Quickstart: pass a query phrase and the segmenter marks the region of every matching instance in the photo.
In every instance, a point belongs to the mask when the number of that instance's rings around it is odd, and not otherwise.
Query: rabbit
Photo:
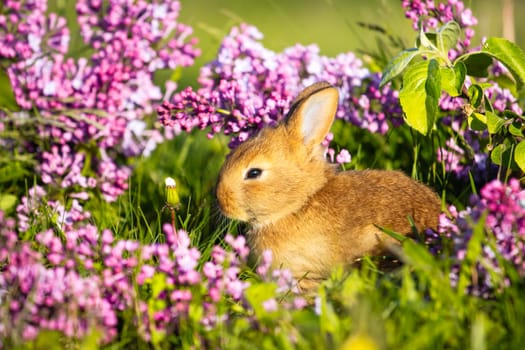
[[[220,171],[216,187],[216,195],[219,209],[227,217],[248,223],[250,227],[247,237],[248,246],[255,257],[260,257],[265,249],[272,250],[272,268],[289,268],[301,288],[306,290],[314,287],[327,278],[336,266],[351,266],[359,257],[381,253],[390,245],[397,242],[379,227],[386,228],[405,235],[414,231],[408,217],[411,217],[417,229],[436,228],[441,210],[441,201],[433,190],[398,171],[374,170],[350,171],[339,171],[335,165],[328,162],[322,144],[333,123],[338,105],[338,90],[326,82],[319,82],[304,89],[293,102],[287,116],[276,126],[263,128],[258,134],[241,144],[228,155]]]

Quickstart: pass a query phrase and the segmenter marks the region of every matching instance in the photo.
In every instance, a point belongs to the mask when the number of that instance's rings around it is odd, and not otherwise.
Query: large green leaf
[[[389,62],[387,66],[383,71],[382,78],[380,83],[380,87],[384,86],[387,83],[393,79],[403,71],[412,60],[419,52],[419,50],[415,48],[401,51],[397,56]]]
[[[455,97],[461,94],[466,74],[466,70],[465,65],[459,60],[453,68],[449,67],[440,67],[441,83],[441,88],[451,96]]]
[[[488,77],[488,68],[493,62],[493,58],[489,55],[485,53],[481,52],[476,52],[468,54],[461,57],[461,61],[465,64],[468,76],[479,77]]]
[[[439,111],[439,99],[441,95],[441,80],[439,66],[438,62],[435,60],[430,60],[429,63],[427,77],[425,84],[426,97],[425,102],[426,107],[427,111],[428,125],[429,129],[433,127],[434,123]]]
[[[456,47],[461,31],[460,26],[454,21],[449,21],[439,28],[436,40],[438,49],[446,56],[452,48]]]
[[[438,104],[441,91],[441,81],[438,62],[433,60],[422,61],[408,67],[403,78],[403,86],[400,92],[400,102],[406,117],[407,124],[425,136],[433,126],[439,109]]]
[[[489,54],[498,60],[507,67],[514,77],[520,89],[525,81],[525,55],[519,46],[503,38],[490,38],[483,44],[482,51]]]
[[[525,140],[522,140],[516,147],[514,151],[514,159],[516,163],[522,171],[525,171]]]
[[[19,107],[16,101],[14,94],[9,77],[4,70],[0,68],[0,108],[4,108],[11,111],[19,111]]]

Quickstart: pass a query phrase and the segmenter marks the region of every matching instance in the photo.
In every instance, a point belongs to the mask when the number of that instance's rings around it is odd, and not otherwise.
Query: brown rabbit
[[[409,234],[412,230],[408,217],[412,217],[418,230],[437,227],[440,210],[440,200],[432,190],[397,171],[368,170],[362,171],[337,171],[336,167],[326,161],[321,143],[330,129],[337,109],[338,91],[328,83],[316,83],[303,91],[295,100],[285,120],[275,127],[264,128],[258,135],[243,143],[228,156],[220,172],[216,192],[220,210],[228,217],[250,223],[251,229],[247,236],[252,253],[259,257],[266,248],[272,250],[274,267],[289,268],[305,289],[315,286],[316,282],[329,276],[330,271],[337,265],[349,265],[363,255],[380,253],[385,247],[385,243],[394,243],[393,239],[376,226],[382,227],[404,234]]]

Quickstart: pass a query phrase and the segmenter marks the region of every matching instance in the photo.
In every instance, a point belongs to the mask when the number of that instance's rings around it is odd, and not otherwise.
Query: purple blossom
[[[170,223],[163,226],[165,242],[143,244],[133,240],[116,239],[110,230],[101,230],[88,223],[83,212],[73,208],[63,211],[64,215],[72,218],[50,228],[37,232],[32,243],[21,241],[16,234],[17,222],[0,214],[0,310],[7,313],[13,322],[6,324],[0,323],[0,335],[20,341],[35,339],[42,330],[56,330],[71,338],[82,338],[96,328],[105,329],[103,342],[110,342],[117,336],[120,315],[132,313],[131,321],[145,340],[151,340],[152,331],[170,333],[175,331],[179,324],[191,318],[190,305],[197,300],[202,304],[203,315],[198,321],[206,330],[221,322],[228,322],[228,309],[221,306],[224,302],[236,303],[253,315],[244,293],[251,283],[242,276],[249,252],[244,237],[227,235],[225,239],[226,247],[214,246],[209,260],[202,263],[200,252],[192,246],[189,234],[183,230],[175,231]],[[289,270],[271,270],[271,253],[265,253],[263,263],[258,270],[264,282],[277,285],[274,303],[266,305],[274,311],[303,309],[306,305],[305,300],[297,295],[296,283]],[[19,209],[20,220],[26,227],[37,228],[23,213],[44,217],[56,217],[53,211],[60,205],[45,200],[46,192],[38,187],[33,187]],[[252,322],[258,322],[254,315]]]
[[[480,192],[480,196],[474,196],[471,201],[471,205],[459,213],[454,206],[449,208],[450,216],[442,214],[438,232],[441,237],[437,236],[432,232],[428,232],[429,243],[437,243],[442,237],[451,239],[453,243],[453,254],[458,263],[451,272],[451,280],[453,284],[457,283],[459,271],[459,263],[465,259],[468,245],[472,236],[474,227],[484,218],[485,232],[486,237],[482,242],[482,256],[477,257],[476,271],[469,287],[469,292],[475,295],[486,297],[502,286],[492,279],[489,270],[495,271],[499,275],[506,276],[495,255],[497,254],[512,264],[521,275],[525,275],[525,192],[517,179],[510,179],[507,184],[494,180],[485,185]],[[503,287],[507,282],[503,278]]]
[[[139,2],[127,0],[113,0],[105,7],[101,1],[82,0],[77,3],[76,7],[82,36],[86,42],[90,42],[96,48],[112,48],[107,52],[117,55],[122,52],[133,68],[141,70],[144,66],[147,71],[152,72],[160,68],[169,68],[173,69],[179,66],[188,66],[193,64],[193,59],[201,53],[194,47],[197,42],[195,38],[188,39],[192,34],[192,28],[177,21],[180,9],[180,1],[161,1]],[[155,51],[152,47],[166,39],[170,39]]]
[[[374,132],[385,133],[389,128],[389,120],[394,127],[403,121],[396,91],[387,86],[379,90],[380,74],[372,74],[352,52],[341,54],[334,58],[321,56],[318,47],[314,45],[307,46],[297,45],[290,47],[279,53],[274,52],[261,45],[262,34],[254,27],[244,24],[232,29],[229,35],[224,38],[215,60],[202,68],[199,79],[200,87],[197,91],[187,88],[174,95],[170,101],[165,101],[157,110],[161,123],[172,128],[177,132],[209,128],[209,136],[220,133],[233,136],[229,146],[233,147],[246,139],[264,126],[274,124],[281,120],[288,110],[292,101],[302,89],[317,81],[326,81],[337,87],[340,93],[340,102],[337,117]]]
[[[38,335],[39,329],[44,329],[62,331],[67,337],[81,338],[89,333],[93,328],[103,327],[106,331],[104,335],[105,342],[111,339],[116,335],[117,318],[111,306],[101,293],[100,282],[98,276],[81,277],[77,271],[62,266],[46,267],[41,263],[43,257],[31,248],[30,244],[25,242],[13,242],[13,234],[5,229],[0,232],[2,241],[6,240],[10,247],[9,255],[3,256],[0,262],[0,291],[3,291],[2,304],[5,305],[2,312],[8,312],[9,323],[1,323],[0,327],[2,338],[9,337],[25,340],[32,340]],[[61,242],[55,238],[50,230],[37,235],[40,241],[49,244],[49,250],[55,254],[63,254]]]
[[[0,58],[6,58],[12,60],[28,59],[36,54],[40,54],[48,51],[61,53],[65,53],[67,49],[69,38],[65,19],[57,16],[56,14],[51,14],[46,19],[45,14],[47,10],[47,0],[20,1],[8,0],[3,5],[3,10],[0,14]]]
[[[133,156],[150,153],[164,137],[159,130],[147,130],[143,121],[153,111],[153,104],[162,98],[161,89],[153,84],[153,73],[160,68],[174,68],[191,65],[200,51],[195,48],[196,40],[191,37],[191,28],[177,21],[181,3],[177,1],[151,2],[111,1],[106,5],[99,1],[79,1],[76,7],[83,40],[89,56],[74,59],[66,57],[70,36],[66,21],[53,13],[47,13],[47,1],[27,1],[7,1],[0,14],[0,58],[8,59],[7,71],[17,103],[22,110],[14,114],[15,119],[2,127],[17,128],[23,123],[33,125],[37,138],[30,137],[19,152],[33,153],[38,164],[36,173],[41,173],[44,183],[67,189],[78,187],[100,190],[107,201],[114,201],[126,188],[130,170],[118,160],[119,155]],[[49,148],[42,147],[32,141],[38,138],[45,140]],[[0,121],[6,118],[5,112],[0,112]]]
[[[453,50],[448,54],[452,58],[456,57],[465,52],[470,45],[473,37],[475,33],[472,27],[477,25],[478,21],[473,15],[471,9],[465,7],[464,2],[457,0],[449,0],[446,2],[439,2],[436,4],[434,0],[402,0],[402,7],[405,8],[405,16],[412,21],[413,29],[418,30],[420,25],[423,31],[435,30],[440,26],[452,20],[458,23],[465,35],[465,38],[459,42],[455,50]]]
[[[272,261],[273,261],[272,252],[271,250],[267,249],[262,252],[262,258],[257,267],[256,271],[259,275],[263,276],[267,276],[270,270]]]
[[[351,161],[351,156],[347,149],[342,149],[338,155],[336,157],[336,162],[339,164],[350,163]]]
[[[437,148],[437,160],[445,165],[446,171],[454,174],[458,179],[467,180],[470,172],[478,183],[484,184],[494,177],[497,167],[490,162],[488,145],[490,144],[489,134],[487,130],[481,131],[475,130],[467,126],[465,115],[462,111],[463,107],[466,102],[460,97],[451,97],[443,95],[440,100],[440,108],[445,116],[439,121],[445,128],[455,132],[449,139],[445,141],[445,145]],[[507,89],[499,87],[496,83],[484,89],[485,98],[493,108],[493,112],[501,115],[506,109],[520,115],[524,112],[519,105],[517,98]],[[503,68],[499,65],[496,65],[496,76],[502,73]],[[471,82],[467,82],[469,86]]]
[[[229,244],[234,250],[234,251],[242,260],[247,259],[249,253],[249,249],[246,244],[246,240],[244,236],[238,236],[235,238],[231,235],[229,234],[225,236],[225,242]]]
[[[278,310],[278,306],[277,301],[273,298],[272,298],[263,302],[262,305],[265,311],[269,313],[274,312]]]

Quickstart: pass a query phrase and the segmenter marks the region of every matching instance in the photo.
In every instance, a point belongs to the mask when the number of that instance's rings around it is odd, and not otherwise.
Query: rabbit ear
[[[300,139],[307,146],[312,146],[319,145],[324,139],[330,129],[334,119],[338,104],[338,90],[331,85],[325,82],[314,84],[303,90],[294,101],[286,119],[286,124],[287,128],[292,135]]]

